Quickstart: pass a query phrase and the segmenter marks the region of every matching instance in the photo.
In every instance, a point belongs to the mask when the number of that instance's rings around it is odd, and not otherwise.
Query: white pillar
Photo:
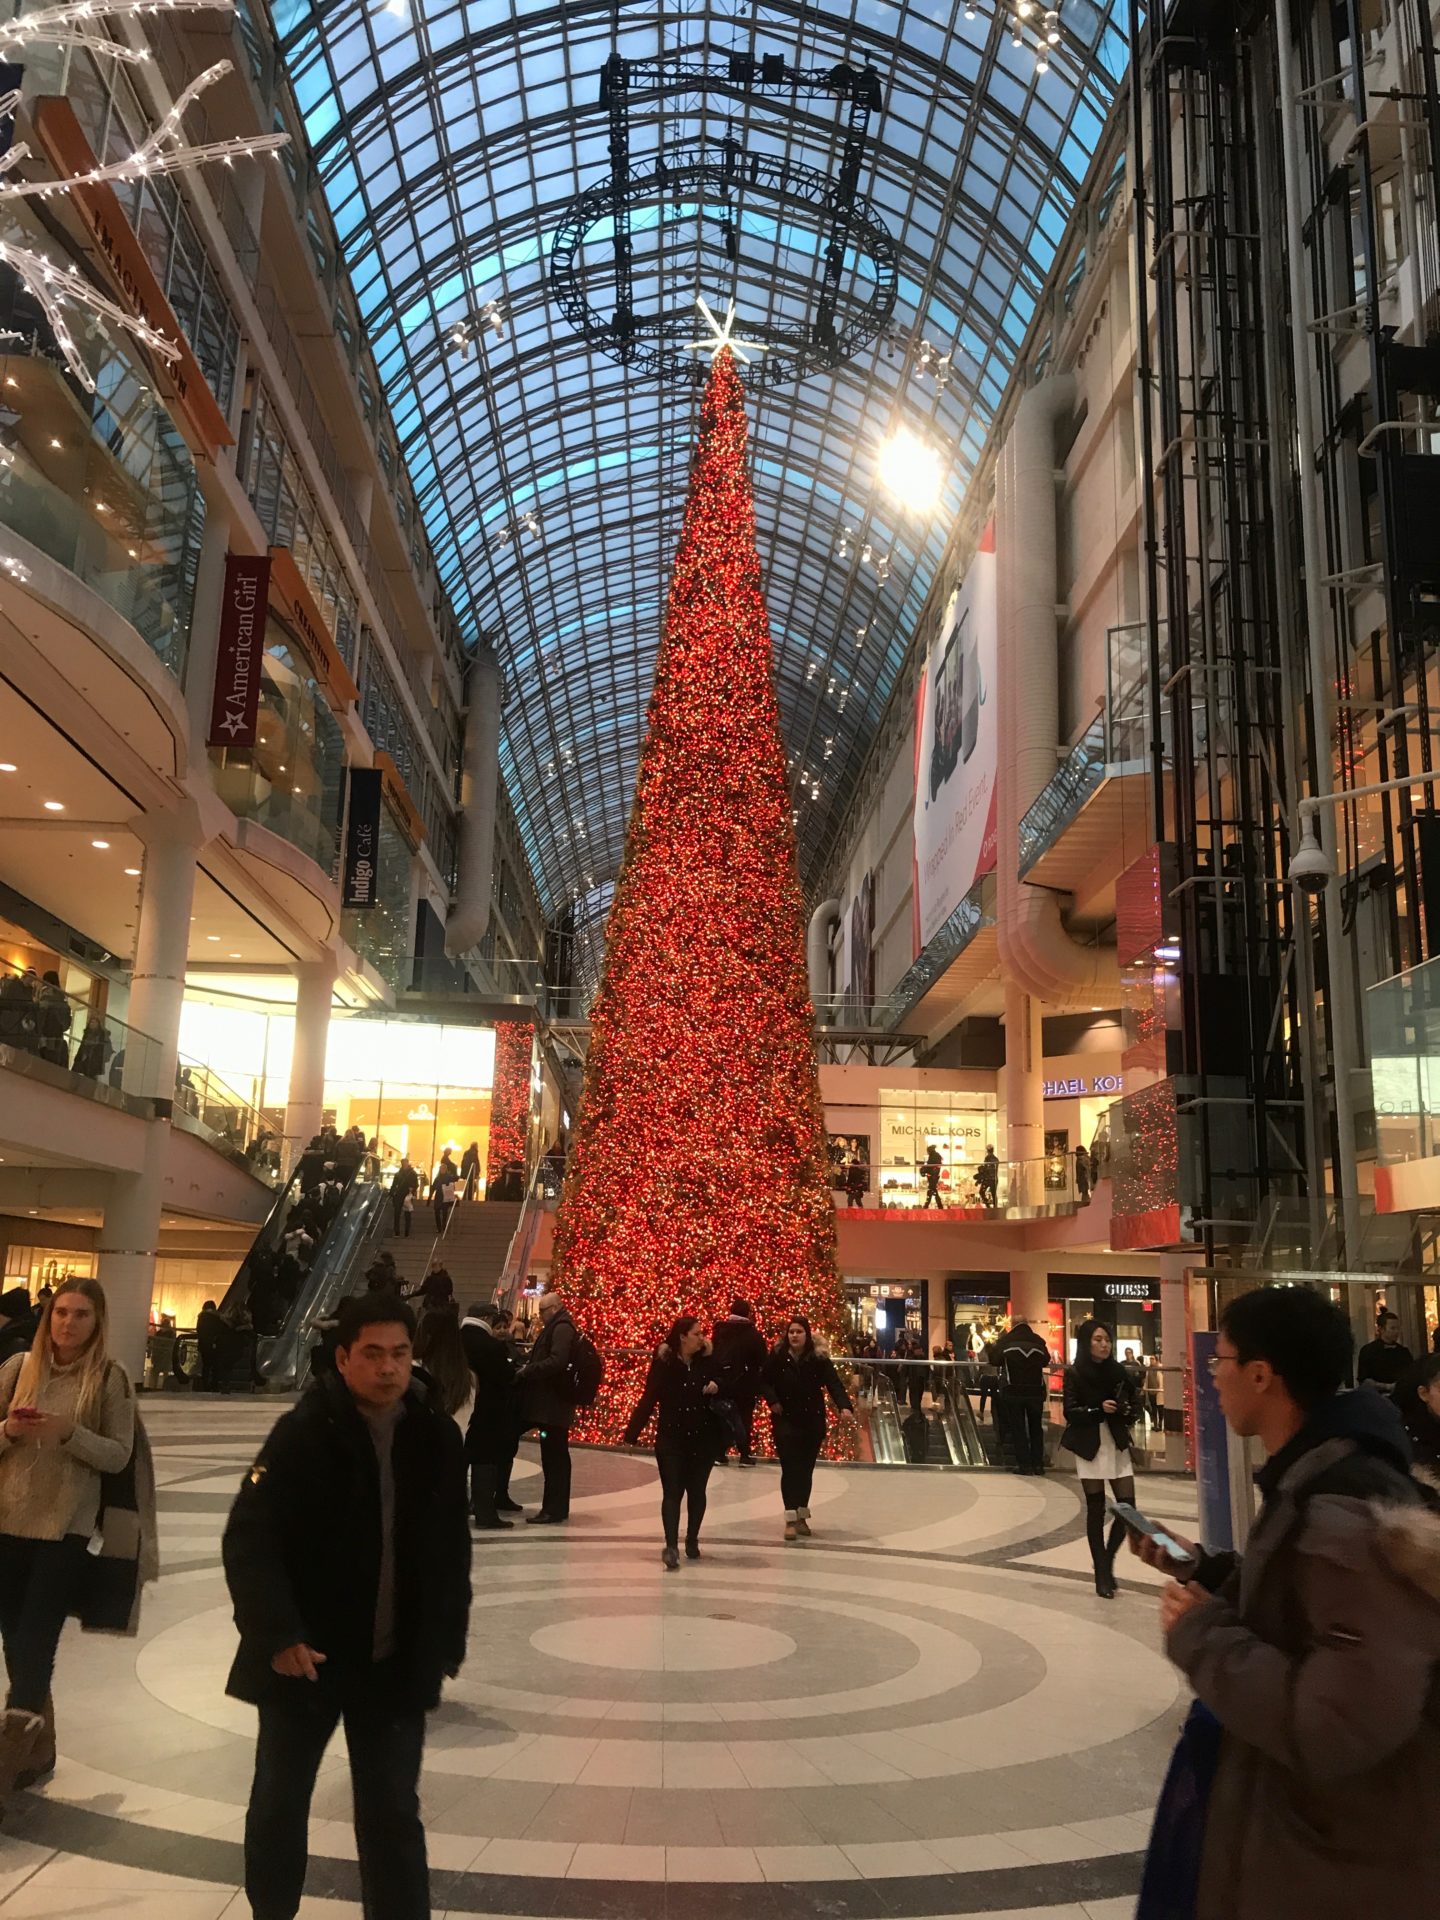
[[[1010,1274],[1010,1297],[1014,1318],[1025,1318],[1043,1336],[1048,1325],[1049,1291],[1048,1271],[1012,1270]]]
[[[1010,1204],[1038,1205],[1042,1197],[1044,1145],[1042,1006],[1013,980],[1005,983],[1005,1038],[1006,1160],[1014,1164],[1009,1179],[1008,1197]]]
[[[325,960],[296,967],[297,991],[293,1049],[285,1121],[283,1166],[287,1175],[311,1138],[319,1129],[324,1100],[325,1066],[335,969],[332,961]]]
[[[98,1275],[108,1298],[110,1351],[137,1383],[142,1378],[164,1195],[164,1171],[170,1133],[169,1120],[159,1119],[147,1123],[144,1166],[140,1172],[112,1174],[98,1241]]]
[[[167,1101],[174,1099],[179,1029],[185,981],[198,852],[198,837],[175,820],[151,818],[134,824],[146,846],[134,961],[126,1023],[137,1036],[147,1036],[152,1045],[128,1044],[122,1085],[126,1092]]]

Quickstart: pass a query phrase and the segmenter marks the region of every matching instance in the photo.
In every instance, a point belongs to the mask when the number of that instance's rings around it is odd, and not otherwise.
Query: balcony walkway
[[[1120,1599],[1106,1604],[1091,1593],[1073,1479],[821,1468],[812,1543],[784,1548],[775,1469],[716,1470],[701,1563],[667,1575],[659,1565],[656,1480],[648,1458],[578,1455],[573,1523],[539,1538],[526,1529],[477,1544],[471,1660],[432,1723],[424,1789],[436,1913],[654,1920],[701,1914],[760,1920],[880,1920],[880,1915],[1025,1915],[1030,1920],[1129,1920],[1152,1805],[1185,1701],[1177,1677],[1158,1653],[1152,1576],[1127,1559]],[[0,1920],[56,1920],[81,1912],[143,1920],[245,1920],[240,1841],[253,1754],[254,1714],[223,1695],[234,1636],[217,1551],[232,1490],[276,1409],[274,1402],[147,1401],[158,1456],[164,1576],[148,1598],[139,1642],[66,1634],[57,1675],[61,1761],[52,1783],[16,1803],[0,1855]],[[309,1920],[359,1914],[346,1773],[332,1756],[315,1794]],[[1156,1480],[1146,1503],[1183,1521],[1191,1489]],[[533,1507],[538,1468],[522,1456],[515,1494]]]

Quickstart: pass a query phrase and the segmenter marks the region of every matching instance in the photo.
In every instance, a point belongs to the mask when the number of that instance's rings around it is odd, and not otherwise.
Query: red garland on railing
[[[507,1164],[514,1162],[524,1168],[531,1106],[533,1023],[528,1021],[499,1021],[496,1025],[495,1060],[486,1169],[487,1185],[498,1178]]]
[[[845,1326],[805,960],[805,916],[748,477],[743,393],[728,349],[717,354],[707,388],[623,862],[609,919],[605,959],[557,1230],[554,1277],[602,1352],[651,1347],[678,1311],[720,1317],[734,1294],[750,1299],[767,1339],[778,1338],[790,1313],[802,1311],[837,1349]],[[644,1361],[614,1363],[584,1437],[611,1440],[622,1430]]]

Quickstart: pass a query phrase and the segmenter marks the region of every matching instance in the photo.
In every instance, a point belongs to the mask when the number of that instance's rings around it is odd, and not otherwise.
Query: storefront
[[[1082,1143],[1096,1156],[1098,1175],[1103,1177],[1108,1163],[1109,1110],[1121,1097],[1125,1087],[1118,1054],[1081,1054],[1048,1058],[1045,1063],[1044,1112],[1047,1186],[1063,1186],[1068,1180],[1076,1147]]]
[[[878,1088],[875,1105],[826,1103],[826,1117],[834,1185],[844,1188],[849,1171],[858,1163],[865,1168],[867,1204],[908,1209],[924,1205],[926,1195],[925,1164],[932,1147],[938,1152],[940,1163],[939,1194],[946,1204],[978,1205],[973,1181],[986,1151],[997,1139],[996,1099],[993,1092]]]
[[[1073,1358],[1075,1332],[1083,1321],[1094,1317],[1112,1329],[1120,1358],[1132,1348],[1137,1358],[1157,1354],[1160,1336],[1160,1284],[1157,1278],[1053,1273],[1049,1277],[1049,1296],[1053,1309],[1058,1302],[1062,1308],[1066,1359]]]
[[[925,1345],[927,1353],[929,1282],[922,1279],[903,1281],[871,1281],[846,1278],[845,1285],[853,1339],[858,1348],[873,1340],[882,1353],[891,1351],[901,1333]]]
[[[1009,1327],[1010,1319],[1010,1275],[1003,1271],[977,1271],[951,1275],[946,1279],[946,1339],[958,1361],[979,1362],[985,1348]]]

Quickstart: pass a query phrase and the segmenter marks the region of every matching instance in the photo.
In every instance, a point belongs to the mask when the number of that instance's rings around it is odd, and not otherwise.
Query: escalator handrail
[[[382,1220],[387,1191],[378,1179],[362,1178],[359,1168],[343,1198],[277,1334],[262,1338],[257,1344],[256,1371],[268,1387],[302,1386],[309,1362],[309,1345],[316,1325],[346,1291],[358,1260],[366,1255],[377,1220]]]

